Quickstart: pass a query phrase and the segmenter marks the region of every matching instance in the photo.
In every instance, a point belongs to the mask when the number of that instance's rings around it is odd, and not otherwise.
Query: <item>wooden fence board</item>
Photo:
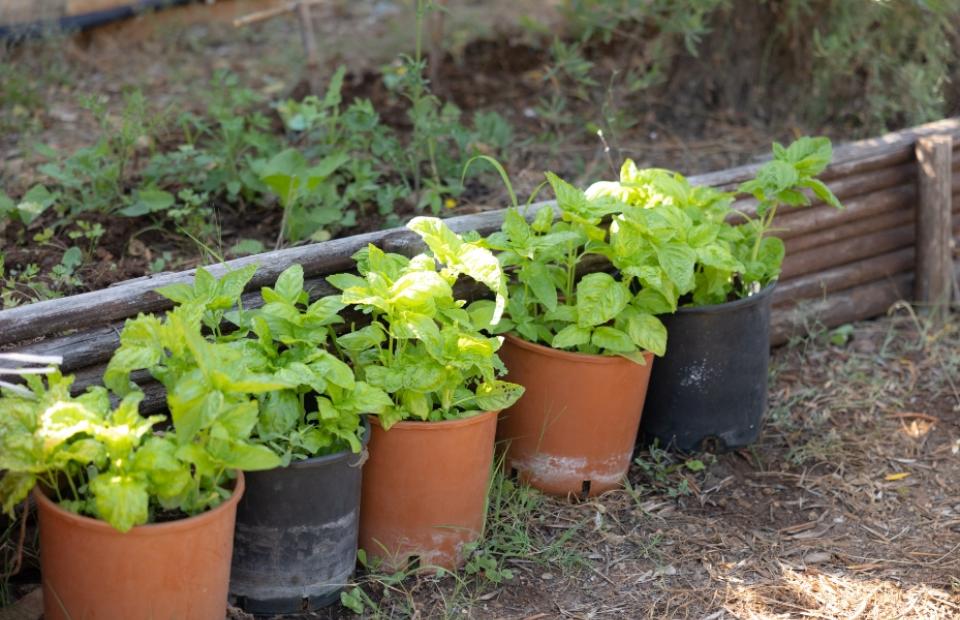
[[[896,300],[909,297],[913,281],[914,237],[912,218],[917,197],[914,147],[917,137],[947,132],[960,144],[960,118],[947,120],[835,148],[835,161],[823,175],[848,208],[840,212],[824,205],[803,209],[783,209],[774,222],[789,250],[776,296],[771,339],[780,344],[812,322],[830,326],[882,313]],[[0,311],[0,347],[39,353],[63,355],[65,371],[77,373],[77,388],[99,381],[106,363],[118,344],[123,321],[141,312],[161,312],[172,305],[153,290],[167,284],[192,282],[195,271],[164,273],[121,283],[107,289]],[[259,305],[259,287],[273,283],[281,271],[296,262],[303,265],[311,298],[335,292],[324,280],[325,275],[353,268],[352,254],[371,243],[390,251],[411,255],[422,247],[418,237],[404,229],[390,229],[246,257],[208,268],[218,277],[226,270],[257,263],[258,269],[243,299],[246,307]],[[455,231],[488,233],[500,227],[503,209],[447,219]],[[730,188],[753,175],[756,165],[690,177],[692,183]],[[163,407],[163,390],[144,373],[137,373],[147,391],[146,410]],[[955,210],[960,210],[960,151],[955,151],[952,182]],[[543,207],[554,207],[552,200],[535,204],[528,215]],[[957,241],[960,245],[960,217],[954,217]],[[738,200],[736,205],[750,209],[750,200]]]
[[[910,298],[913,282],[913,273],[906,273],[894,277],[836,292],[818,300],[808,300],[788,310],[775,312],[771,319],[771,345],[785,344],[792,336],[807,334],[814,327],[831,327],[883,314],[898,300]]]

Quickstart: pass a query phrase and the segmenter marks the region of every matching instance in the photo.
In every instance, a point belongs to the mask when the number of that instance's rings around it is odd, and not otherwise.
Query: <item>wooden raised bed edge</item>
[[[916,178],[915,150],[918,137],[933,135],[950,135],[954,147],[960,146],[960,119],[948,119],[835,148],[835,161],[822,175],[848,208],[840,212],[824,205],[801,209],[784,209],[775,220],[790,251],[775,299],[776,308],[771,328],[773,344],[779,344],[815,325],[830,326],[879,314],[899,299],[909,298],[914,279]],[[20,342],[18,350],[64,355],[64,371],[77,373],[77,388],[99,381],[106,362],[118,344],[123,321],[141,312],[159,312],[172,305],[153,290],[176,282],[192,282],[195,270],[159,274],[124,282],[103,290],[0,311],[0,349]],[[243,300],[250,308],[260,303],[259,288],[272,283],[285,268],[294,263],[303,264],[311,298],[335,292],[324,280],[325,275],[353,268],[352,255],[371,242],[388,251],[410,255],[423,248],[418,237],[401,227],[246,257],[207,267],[215,275],[253,263],[259,267]],[[446,219],[447,223],[457,232],[475,231],[486,234],[500,227],[504,209]],[[759,164],[690,177],[692,183],[729,189],[753,175]],[[144,375],[147,411],[163,406],[162,388]],[[950,185],[954,193],[960,192],[960,149],[954,149]],[[754,207],[750,198],[737,200],[736,207],[749,213]],[[555,203],[546,200],[531,206],[528,216]],[[67,335],[49,338],[64,331]]]

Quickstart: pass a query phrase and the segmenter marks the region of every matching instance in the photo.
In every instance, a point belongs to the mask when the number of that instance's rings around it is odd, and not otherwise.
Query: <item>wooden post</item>
[[[435,0],[427,19],[428,31],[428,64],[427,71],[431,89],[435,94],[440,87],[439,80],[439,70],[444,56],[444,29],[448,0]]]
[[[948,135],[936,135],[917,139],[916,154],[918,169],[918,198],[916,216],[916,259],[915,296],[917,302],[943,309],[950,302],[953,274],[951,243],[952,231],[952,137]]]
[[[306,67],[307,81],[310,86],[312,94],[320,95],[322,91],[318,80],[319,54],[311,11],[311,3],[300,1],[297,6],[302,43],[306,54]]]

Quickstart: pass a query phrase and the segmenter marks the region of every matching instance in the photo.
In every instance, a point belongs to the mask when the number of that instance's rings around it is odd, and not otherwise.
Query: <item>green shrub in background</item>
[[[751,104],[770,113],[795,115],[799,121],[813,125],[840,124],[861,135],[931,120],[946,115],[946,91],[951,76],[959,73],[956,58],[960,0],[716,0],[567,0],[563,5],[568,37],[576,41],[552,44],[553,70],[577,85],[615,84],[624,96],[636,93],[661,94],[679,68],[685,83],[698,83],[702,77],[733,84],[716,105],[744,110],[746,90],[758,89]],[[616,75],[603,75],[582,49],[599,44],[621,56]],[[687,60],[698,57],[699,76]],[[611,115],[604,114],[602,119],[609,127]]]
[[[812,86],[803,98],[805,115],[810,122],[844,121],[858,125],[870,133],[884,130],[893,125],[915,125],[946,115],[945,91],[951,70],[957,69],[951,44],[960,20],[960,2],[952,0],[791,0],[784,2],[766,1],[776,17],[777,28],[771,36],[774,45],[788,49],[797,60],[797,85],[806,83]]]

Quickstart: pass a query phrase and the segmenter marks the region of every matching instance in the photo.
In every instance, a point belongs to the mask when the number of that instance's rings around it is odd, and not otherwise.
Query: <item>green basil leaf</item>
[[[97,476],[89,482],[89,487],[92,494],[96,511],[99,517],[121,532],[127,532],[135,526],[146,523],[148,519],[149,496],[145,483],[128,475],[113,475],[105,473]]]
[[[616,280],[609,274],[601,272],[585,275],[578,284],[576,290],[576,307],[578,319],[578,324],[582,327],[589,327],[603,324],[615,318],[628,303],[630,296],[625,286]]]
[[[551,343],[552,348],[563,349],[573,348],[590,342],[591,330],[589,327],[582,327],[578,325],[568,325],[554,336]]]

